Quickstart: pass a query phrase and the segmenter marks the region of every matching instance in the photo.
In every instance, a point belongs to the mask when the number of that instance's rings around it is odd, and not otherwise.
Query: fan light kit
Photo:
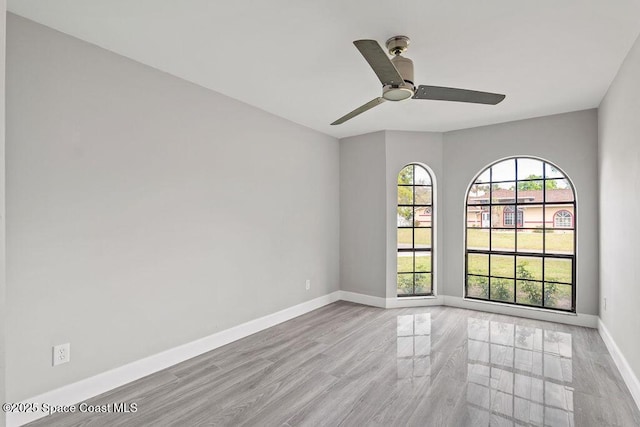
[[[421,85],[416,88],[414,84],[413,61],[401,55],[407,50],[411,40],[405,36],[396,36],[387,40],[386,44],[389,54],[394,55],[391,59],[387,56],[379,44],[374,40],[357,40],[353,42],[378,77],[382,84],[382,97],[378,97],[347,114],[334,122],[330,125],[338,125],[386,101],[400,101],[408,98],[464,102],[496,105],[504,99],[506,95],[453,88]]]

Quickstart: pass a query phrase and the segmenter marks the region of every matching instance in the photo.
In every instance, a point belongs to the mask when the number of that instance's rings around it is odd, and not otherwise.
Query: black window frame
[[[412,216],[411,225],[401,226],[396,220],[396,294],[398,298],[434,296],[434,284],[433,277],[434,265],[433,246],[434,230],[435,226],[434,217],[434,183],[432,173],[424,166],[417,163],[411,163],[404,166],[398,173],[396,181],[396,186],[397,192],[396,203],[397,209],[404,208],[410,208],[414,214],[418,209],[426,209],[430,210],[431,220],[428,227],[420,226],[416,226],[416,218]],[[400,253],[412,253],[413,263],[413,267],[411,272],[398,272],[398,258]],[[430,292],[416,292],[416,274],[429,274]],[[416,253],[428,253],[430,261],[429,264],[429,271],[416,271]],[[416,247],[416,229],[428,229],[430,230],[429,235],[430,244],[427,246]],[[411,229],[411,247],[401,247],[397,239],[399,229]],[[399,293],[400,275],[412,275],[412,292],[408,293]],[[421,187],[430,188],[430,203],[416,203],[416,189]],[[410,204],[404,203],[400,203],[399,196],[399,191],[400,187],[411,187],[411,192],[412,196]],[[400,184],[400,175],[404,169],[410,166],[413,167],[412,184]],[[415,184],[416,168],[421,168],[429,178],[429,184]]]
[[[534,157],[522,156],[515,156],[496,161],[479,172],[474,178],[466,194],[465,205],[465,261],[465,275],[464,290],[465,298],[477,301],[497,303],[555,311],[576,313],[576,283],[577,219],[577,208],[575,187],[567,174],[554,164],[546,160]],[[490,216],[489,227],[470,227],[468,221],[469,207],[487,209],[490,213],[494,212],[494,207],[504,208],[508,205],[516,211],[521,207],[542,206],[542,228],[527,227],[525,223],[501,227],[493,225],[493,220]],[[518,283],[517,264],[518,257],[540,258],[542,268],[541,279],[525,280],[541,284],[541,305],[518,302]],[[566,285],[571,285],[571,307],[567,309],[545,305],[545,284]],[[572,254],[547,252],[547,232],[572,230],[573,234]],[[547,259],[556,260],[569,260],[571,264],[571,283],[551,280],[545,280],[545,267]],[[518,251],[518,232],[526,230],[541,232],[542,236],[542,252],[524,251]],[[572,192],[572,201],[547,201],[547,181],[559,180],[564,178]],[[518,196],[518,182],[542,181],[542,201],[533,203],[521,201]],[[546,227],[546,212],[547,206],[565,206],[572,216],[571,227],[555,227],[555,213],[551,219],[552,227]],[[491,279],[513,281],[513,301],[508,301],[491,298]],[[492,255],[513,257],[513,277],[492,275],[491,262]],[[518,159],[540,161],[542,165],[542,178],[518,178]],[[513,250],[492,249],[492,230],[514,230],[514,243]],[[468,248],[469,229],[484,229],[488,230],[489,249]],[[493,201],[492,193],[496,184],[514,182],[514,199],[505,202]],[[515,163],[514,174],[514,179],[493,180],[493,167],[501,163],[512,159]],[[486,275],[469,273],[469,254],[477,254],[486,255],[488,263]],[[469,277],[485,278],[487,282],[487,298],[483,298],[469,295]],[[479,200],[475,203],[468,203],[472,188],[476,184],[489,186],[489,200]],[[477,183],[478,179],[489,170],[489,181]],[[563,176],[547,176],[548,166]]]

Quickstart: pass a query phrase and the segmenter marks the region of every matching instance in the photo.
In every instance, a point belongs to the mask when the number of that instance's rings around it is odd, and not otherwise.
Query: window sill
[[[499,302],[472,298],[463,297],[463,301],[476,302],[483,304],[497,305],[497,306],[514,308],[540,312],[545,313],[550,313],[564,315],[573,316],[577,316],[577,312],[572,312],[566,311],[549,309],[527,306]]]
[[[396,299],[399,300],[412,300],[431,299],[436,299],[439,297],[436,295],[430,295],[428,296],[410,296],[404,297],[396,296]]]

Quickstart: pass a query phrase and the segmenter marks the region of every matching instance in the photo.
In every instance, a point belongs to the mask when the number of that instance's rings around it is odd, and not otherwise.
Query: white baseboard
[[[412,307],[431,306],[444,305],[445,297],[441,296],[436,296],[432,297],[414,297],[392,298],[387,298],[385,306],[387,308],[399,308]]]
[[[461,298],[463,297],[444,296],[444,305],[449,306],[488,312],[528,318],[539,320],[593,328],[598,328],[598,316],[586,314],[580,314],[557,312],[553,312],[534,308],[524,307],[515,307],[511,305],[491,302],[477,301]]]
[[[381,297],[377,297],[363,294],[346,291],[339,291],[339,299],[342,300],[356,303],[370,306],[382,308],[386,308],[386,299]]]
[[[388,298],[376,297],[348,291],[339,291],[341,300],[382,308],[398,308],[442,305],[515,316],[547,321],[594,328],[598,328],[598,317],[594,315],[555,312],[525,307],[514,307],[510,305],[490,302],[484,302],[469,300],[460,297],[444,296],[417,298]]]
[[[630,366],[628,362],[601,319],[598,319],[598,330],[606,346],[632,395],[636,404],[640,409],[640,381]]]
[[[381,308],[396,308],[413,307],[428,306],[443,305],[444,297],[418,297],[396,298],[388,298],[378,297],[347,291],[339,291],[340,295],[340,300]]]
[[[53,405],[73,405],[133,381],[222,346],[322,307],[340,299],[340,291],[331,293],[277,312],[242,324],[200,339],[165,351],[94,376],[62,387],[25,400],[20,403],[35,403],[39,408],[42,403]],[[6,413],[6,427],[14,427],[23,425],[48,415],[41,411],[24,413]]]

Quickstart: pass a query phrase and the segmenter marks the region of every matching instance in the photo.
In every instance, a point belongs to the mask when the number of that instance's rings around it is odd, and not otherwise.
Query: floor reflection
[[[430,382],[431,368],[431,361],[430,357],[431,349],[431,313],[422,313],[411,315],[401,315],[397,316],[397,379],[406,379],[421,378],[423,381]]]
[[[572,375],[572,336],[566,333],[469,317],[467,330],[468,336],[468,379],[467,398],[470,414],[478,420],[491,420],[491,424],[519,425],[574,426]]]

